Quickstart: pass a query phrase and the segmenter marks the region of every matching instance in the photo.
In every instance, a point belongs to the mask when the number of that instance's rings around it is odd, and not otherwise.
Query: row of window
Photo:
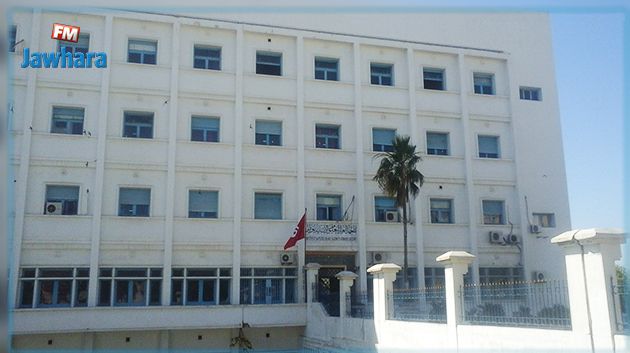
[[[127,62],[152,65],[157,65],[157,56],[158,44],[157,40],[133,39],[128,39]],[[193,67],[198,69],[215,70],[221,70],[221,47],[202,45],[194,45],[193,52]],[[256,73],[265,75],[282,76],[282,52],[256,51]],[[318,80],[339,81],[339,58],[314,57],[314,78]],[[393,64],[371,62],[370,67],[370,83],[375,85],[394,86]],[[422,80],[424,89],[437,90],[446,90],[445,69],[424,67],[422,71]],[[474,72],[473,77],[473,90],[475,94],[495,95],[494,75],[490,73],[482,73]],[[90,36],[86,33],[81,33],[77,43],[58,41],[58,51],[64,46],[66,51],[88,53]],[[520,87],[520,99],[538,101],[542,99],[540,88],[528,87]],[[9,50],[14,52],[17,32],[16,26],[12,26],[9,35]]]
[[[87,306],[89,275],[89,268],[23,268],[20,273],[19,308],[82,307]],[[97,302],[99,306],[146,306],[161,305],[163,268],[108,268],[99,268]],[[229,305],[230,301],[231,268],[172,268],[170,305]],[[279,304],[296,302],[297,268],[241,268],[240,304]]]
[[[52,112],[51,133],[69,134],[80,135],[85,133],[83,126],[85,112],[84,108],[54,106]],[[124,111],[122,136],[128,138],[153,138],[154,114],[149,112],[142,112]],[[190,141],[215,142],[220,142],[220,118],[214,117],[192,115],[191,120]],[[282,122],[269,120],[255,120],[255,144],[260,145],[283,146],[282,131]],[[341,126],[332,124],[315,124],[315,147],[326,149],[341,149]],[[450,155],[450,138],[448,133],[442,132],[427,132],[426,137],[428,155]],[[393,141],[396,134],[396,129],[372,128],[372,151],[387,152],[393,150]],[[478,157],[483,158],[500,158],[499,136],[478,135]]]
[[[57,185],[46,185],[46,197],[45,214],[76,215],[78,210],[79,186]],[[118,216],[129,217],[150,217],[150,210],[151,188],[140,188],[120,187],[119,192],[119,199]],[[188,218],[218,218],[218,191],[200,190],[189,190]],[[283,210],[282,205],[282,193],[260,192],[254,192],[254,219],[282,219]],[[342,220],[342,196],[333,194],[316,194],[316,219],[326,221],[337,221]],[[430,198],[430,222],[438,224],[449,224],[454,223],[453,200],[445,198]],[[377,195],[374,199],[374,218],[376,222],[385,222],[398,221],[398,209],[393,198]],[[482,200],[483,224],[506,224],[504,201],[494,200]],[[538,220],[538,224],[544,227],[554,227],[553,214],[538,214],[533,214]]]

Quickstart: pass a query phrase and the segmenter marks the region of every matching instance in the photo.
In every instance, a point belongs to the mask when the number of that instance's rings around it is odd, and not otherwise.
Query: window
[[[332,125],[316,124],[316,148],[339,149],[340,147],[340,127],[336,125]]]
[[[256,120],[256,132],[255,141],[256,145],[267,145],[282,146],[282,123],[277,121],[268,121]]]
[[[496,136],[490,136],[479,135],[478,140],[479,158],[500,158],[499,142],[499,138]]]
[[[47,214],[78,215],[79,186],[50,185],[46,185],[46,203],[44,213]],[[59,212],[59,207],[61,207],[61,212]]]
[[[445,275],[444,268],[440,267],[425,267],[424,272],[425,287],[444,287],[445,283]]]
[[[136,306],[161,305],[162,275],[162,268],[99,268],[99,289],[98,306]]]
[[[374,200],[375,202],[375,222],[386,222],[387,220],[386,216],[387,212],[398,212],[398,208],[395,203],[395,199],[390,197],[376,196]]]
[[[371,80],[371,84],[379,85],[392,86],[393,84],[393,65],[388,64],[370,63]]]
[[[51,133],[82,135],[83,134],[84,114],[84,108],[62,107],[53,107],[52,116]]]
[[[255,193],[254,218],[257,219],[282,219],[282,193]]]
[[[223,305],[230,304],[230,292],[231,272],[231,268],[172,268],[172,275],[171,298],[171,305]]]
[[[258,51],[256,54],[256,73],[259,74],[282,76],[282,54],[273,52],[262,52]]]
[[[339,59],[333,59],[329,58],[315,57],[315,79],[322,80],[339,81],[338,69]]]
[[[320,195],[318,194],[316,198],[317,220],[333,221],[337,221],[341,220],[341,195]]]
[[[480,283],[488,284],[491,283],[512,283],[524,280],[523,279],[523,269],[519,267],[479,267]]]
[[[494,83],[493,85],[494,78],[493,74],[475,73],[473,74],[474,88],[474,93],[479,94],[494,95]]]
[[[409,288],[405,288],[405,282],[403,279],[403,271],[398,271],[396,274],[396,279],[393,284],[394,289],[399,289],[418,288],[417,282],[417,268],[413,267],[408,267],[407,276],[409,284]],[[431,298],[426,298],[429,299]]]
[[[82,53],[86,55],[89,50],[90,35],[86,33],[81,33],[78,38],[78,42],[58,41],[58,46],[57,44],[58,51],[65,47],[65,52]]]
[[[219,142],[220,128],[220,119],[215,117],[191,116],[191,141]]]
[[[505,223],[504,216],[504,201],[500,201],[482,200],[483,216],[483,224],[491,224],[500,225]]]
[[[198,45],[194,45],[194,62],[193,64],[194,68],[202,69],[217,70],[221,70],[221,48]]]
[[[241,268],[240,295],[240,304],[272,304],[295,303],[297,299],[296,287],[297,275],[296,268]]]
[[[519,91],[521,100],[526,100],[541,101],[542,99],[541,94],[541,90],[540,88],[528,87],[520,87]]]
[[[150,209],[150,204],[151,190],[147,188],[120,188],[119,193],[119,207],[118,216],[131,217],[149,217]]]
[[[536,223],[541,227],[548,228],[553,228],[556,226],[555,221],[555,214],[553,213],[534,213],[533,215]]]
[[[130,39],[128,42],[128,62],[131,63],[149,64],[154,65],[156,64],[157,52],[157,41],[145,40],[134,40]]]
[[[153,138],[153,127],[154,115],[153,113],[139,112],[124,112],[124,120],[123,137],[136,138]]]
[[[69,307],[83,307],[87,305],[89,274],[89,268],[22,268],[20,272],[20,286],[18,298],[18,307],[23,308]]]
[[[9,41],[8,46],[9,52],[15,52],[15,49],[17,41],[17,27],[16,25],[12,25],[9,30],[8,41]]]
[[[427,132],[426,137],[427,135],[427,154],[432,155],[449,155],[449,134],[447,133]]]
[[[189,218],[218,218],[218,191],[189,190],[189,209],[188,214]]]
[[[444,74],[444,70],[442,69],[427,68],[423,68],[423,81],[424,89],[439,90],[445,90]]]
[[[396,134],[396,130],[388,129],[375,128],[372,130],[373,144],[373,151],[382,152],[389,152],[393,151],[393,142]]]
[[[435,199],[431,198],[430,201],[430,213],[431,223],[446,224],[453,223],[452,210],[452,200],[448,199]]]

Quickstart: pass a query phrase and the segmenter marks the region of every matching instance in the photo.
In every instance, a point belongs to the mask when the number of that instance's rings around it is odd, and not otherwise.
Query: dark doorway
[[[339,301],[340,289],[339,280],[335,277],[338,273],[345,270],[345,267],[322,267],[319,271],[317,292],[317,297],[330,316],[339,316]]]

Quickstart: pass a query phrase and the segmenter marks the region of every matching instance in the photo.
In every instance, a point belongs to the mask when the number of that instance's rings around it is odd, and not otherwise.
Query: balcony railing
[[[332,241],[355,241],[357,238],[357,224],[348,222],[307,222],[306,233],[307,240]]]

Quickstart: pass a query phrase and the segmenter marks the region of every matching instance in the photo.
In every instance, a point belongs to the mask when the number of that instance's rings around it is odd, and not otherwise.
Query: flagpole
[[[304,226],[304,239],[303,254],[302,254],[304,261],[304,265],[306,265],[306,259],[307,231],[306,233],[307,225],[307,215],[306,217],[307,212],[307,208],[305,206],[304,213],[304,221],[305,219]],[[306,291],[313,290],[307,287],[305,292],[304,290],[305,299],[304,297],[304,302],[306,302]],[[303,279],[306,284],[306,279],[303,275]],[[303,274],[304,270],[305,269],[301,269],[300,270]]]

